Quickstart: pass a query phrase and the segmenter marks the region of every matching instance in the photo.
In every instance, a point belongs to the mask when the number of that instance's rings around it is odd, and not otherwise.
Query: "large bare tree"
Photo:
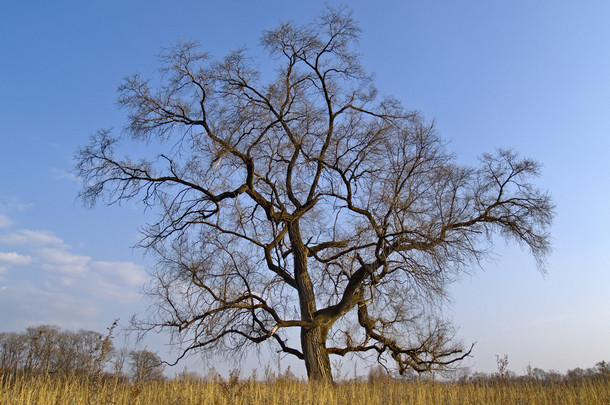
[[[539,174],[539,165],[508,150],[483,155],[477,168],[458,164],[433,129],[417,112],[404,109],[396,99],[378,97],[370,76],[363,71],[355,48],[360,30],[348,13],[329,9],[309,26],[286,23],[262,34],[262,41],[277,69],[263,75],[243,48],[219,60],[212,59],[194,43],[181,43],[164,53],[160,78],[154,83],[138,75],[127,78],[120,87],[119,103],[130,113],[124,136],[141,142],[142,158],[117,157],[119,137],[102,130],[77,153],[79,175],[84,181],[83,199],[91,204],[104,195],[109,203],[136,199],[159,214],[158,221],[145,227],[142,245],[154,251],[159,258],[150,292],[157,306],[141,327],[171,330],[179,341],[184,355],[196,349],[241,349],[247,343],[273,342],[281,351],[304,360],[310,380],[332,381],[329,355],[374,354],[380,360],[392,357],[401,373],[412,368],[420,372],[446,366],[464,358],[471,351],[453,342],[452,328],[435,312],[433,303],[444,294],[447,284],[489,255],[496,233],[526,246],[541,266],[549,249],[548,229],[554,212],[550,197],[530,182]],[[300,329],[300,342],[291,341],[288,328]]]

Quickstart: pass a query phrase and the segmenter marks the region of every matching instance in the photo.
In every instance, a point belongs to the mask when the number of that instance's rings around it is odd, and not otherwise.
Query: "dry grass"
[[[54,378],[47,376],[14,378],[7,375],[0,377],[0,405],[51,405],[68,404],[72,405],[109,404],[124,405],[141,404],[196,405],[287,404],[338,404],[362,405],[385,404],[550,404],[610,404],[610,380],[582,380],[577,382],[543,385],[535,382],[498,384],[486,383],[476,383],[404,382],[388,381],[376,383],[347,382],[331,386],[317,385],[289,380],[270,383],[253,381],[205,382],[161,381],[131,384],[110,378],[100,381],[72,378]]]

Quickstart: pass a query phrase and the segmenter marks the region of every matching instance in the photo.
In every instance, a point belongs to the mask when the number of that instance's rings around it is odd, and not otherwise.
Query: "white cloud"
[[[61,249],[51,248],[44,248],[37,251],[38,256],[42,261],[42,269],[46,271],[55,272],[70,275],[83,275],[89,271],[89,264],[91,261],[91,257],[73,254]]]
[[[4,327],[17,330],[36,324],[55,324],[70,328],[72,323],[83,322],[99,316],[102,312],[100,304],[90,299],[81,297],[62,291],[51,291],[41,286],[37,286],[31,282],[24,282],[6,287],[0,295],[0,307],[11,308],[11,311],[0,311],[0,322]]]
[[[81,179],[79,177],[72,173],[65,170],[53,168],[52,171],[55,178],[55,179],[62,180],[68,180],[73,181],[77,183],[81,183]]]
[[[0,229],[10,227],[13,223],[13,222],[10,218],[3,214],[0,214]]]
[[[5,211],[10,211],[14,210],[19,211],[24,211],[32,207],[34,204],[27,204],[23,203],[17,199],[8,197],[0,197],[0,210]]]
[[[32,245],[36,246],[47,245],[52,245],[65,248],[69,247],[62,239],[52,234],[51,232],[42,230],[32,230],[22,229],[9,234],[0,235],[0,242],[9,245]]]
[[[98,261],[91,264],[92,269],[100,274],[104,278],[117,284],[125,284],[131,286],[141,286],[146,279],[146,272],[143,266],[128,262],[106,262]]]
[[[0,262],[7,264],[18,265],[26,265],[30,263],[32,259],[32,257],[19,254],[15,252],[0,252]]]
[[[76,294],[84,293],[92,297],[125,303],[137,301],[140,297],[135,287],[141,286],[147,277],[143,266],[129,262],[118,262],[92,261],[92,257],[70,253],[62,249],[50,248],[44,248],[36,251],[37,258],[40,263],[40,268],[50,274],[45,281],[46,288],[55,290],[72,291]]]
[[[18,322],[26,324],[37,323],[56,323],[64,326],[72,322],[89,322],[98,317],[116,318],[116,314],[138,305],[142,298],[140,288],[146,280],[146,272],[144,266],[132,262],[122,261],[104,261],[82,254],[54,233],[46,230],[15,229],[2,229],[1,224],[9,224],[9,218],[1,215],[0,220],[0,295],[0,308],[11,308],[11,311],[0,311],[0,326]],[[28,265],[27,271],[12,272],[11,268],[18,265]]]
[[[95,277],[92,281],[83,287],[91,296],[107,302],[126,304],[138,302],[141,297],[139,292],[135,291],[133,287],[128,287],[116,284],[111,281],[99,277]]]

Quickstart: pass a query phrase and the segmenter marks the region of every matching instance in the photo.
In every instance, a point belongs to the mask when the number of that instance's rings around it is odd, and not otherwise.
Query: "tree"
[[[163,364],[158,355],[147,350],[138,350],[129,352],[129,358],[130,374],[133,379],[137,381],[144,381],[157,380],[163,378]]]
[[[605,361],[601,361],[595,364],[595,370],[599,376],[605,379],[610,379],[610,364]]]
[[[14,332],[2,332],[0,335],[0,370],[6,371],[9,370],[15,371],[21,369],[27,355],[27,342],[26,337],[22,334],[18,334]]]
[[[95,371],[96,362],[102,355],[104,339],[103,335],[94,331],[80,330],[77,332],[66,330],[59,332],[55,350],[55,372],[66,375],[74,374],[79,375],[88,375]]]
[[[28,352],[24,369],[29,372],[54,373],[57,371],[57,360],[58,346],[61,336],[61,330],[58,326],[50,325],[40,325],[26,328],[25,336],[26,336]]]
[[[106,342],[103,336],[98,332],[83,330],[76,331],[62,330],[58,326],[50,325],[40,325],[38,326],[28,327],[24,333],[0,333],[0,368],[15,371],[23,371],[33,373],[45,373],[67,375],[86,375],[102,369],[105,365],[104,355],[103,351],[113,351],[111,341]]]
[[[375,383],[387,381],[391,378],[386,369],[380,364],[376,364],[369,369],[367,376],[367,381],[370,383]]]
[[[279,350],[304,360],[310,380],[332,380],[329,356],[355,353],[394,358],[400,373],[412,368],[420,372],[451,365],[468,355],[471,351],[454,342],[451,325],[443,320],[433,304],[444,294],[446,285],[490,254],[495,233],[526,246],[541,266],[549,249],[548,229],[554,213],[550,197],[531,182],[539,173],[539,164],[507,150],[483,155],[478,168],[458,164],[433,128],[418,112],[406,110],[396,99],[378,96],[370,76],[363,71],[355,48],[360,30],[348,13],[329,9],[309,26],[286,23],[262,34],[262,43],[277,65],[274,79],[267,80],[242,48],[217,61],[201,51],[196,43],[179,43],[161,56],[162,73],[156,85],[139,75],[126,78],[119,88],[119,104],[128,111],[127,130],[116,138],[109,130],[100,131],[77,154],[77,172],[85,185],[80,196],[90,205],[103,196],[109,204],[135,200],[159,214],[157,220],[144,228],[141,245],[159,256],[149,291],[156,309],[138,324],[142,329],[171,330],[183,349],[180,358],[198,348],[238,350],[250,343],[273,342]],[[152,149],[138,158],[120,157],[119,142],[130,138]],[[300,329],[300,343],[294,344],[286,330]]]

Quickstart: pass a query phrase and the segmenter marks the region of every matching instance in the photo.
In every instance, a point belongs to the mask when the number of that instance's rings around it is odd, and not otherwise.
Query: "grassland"
[[[280,380],[273,382],[249,381],[154,381],[143,383],[131,383],[114,378],[99,379],[65,378],[56,378],[48,376],[16,377],[9,375],[0,376],[0,405],[54,405],[65,404],[76,405],[105,404],[128,405],[141,404],[198,405],[303,404],[351,405],[398,404],[486,404],[547,404],[551,405],[570,404],[610,404],[610,380],[586,379],[568,382],[542,383],[534,381],[522,382],[447,383],[426,381],[416,382],[402,382],[390,380],[372,383],[356,382],[339,383],[334,386],[310,384],[293,380]]]

